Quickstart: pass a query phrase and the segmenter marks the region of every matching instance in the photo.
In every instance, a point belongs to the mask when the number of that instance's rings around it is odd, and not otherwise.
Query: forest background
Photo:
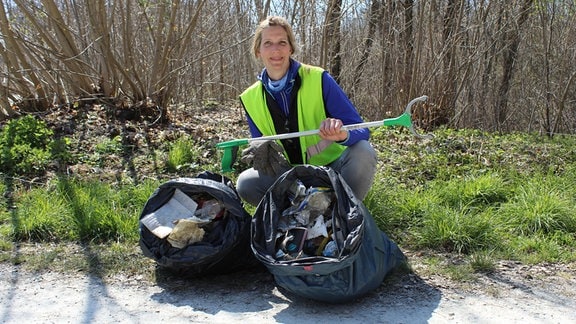
[[[268,15],[283,15],[294,27],[299,48],[296,58],[302,62],[321,66],[330,71],[352,99],[366,120],[377,120],[398,114],[410,99],[425,94],[430,98],[424,108],[415,112],[418,126],[431,130],[442,125],[452,128],[471,128],[501,132],[538,132],[542,134],[574,133],[576,126],[576,93],[574,84],[576,56],[576,3],[572,1],[540,0],[494,1],[483,0],[379,1],[329,0],[325,1],[159,0],[2,0],[0,4],[0,119],[10,118],[18,112],[36,112],[95,102],[105,103],[113,107],[141,110],[153,108],[160,120],[166,120],[171,105],[198,105],[235,100],[241,91],[254,82],[261,67],[250,55],[251,40],[256,24]]]

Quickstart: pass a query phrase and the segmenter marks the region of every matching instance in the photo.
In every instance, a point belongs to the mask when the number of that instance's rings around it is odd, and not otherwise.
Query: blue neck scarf
[[[267,78],[268,80],[267,87],[269,91],[275,93],[279,92],[283,90],[286,84],[286,82],[288,78],[289,73],[288,72],[279,80],[274,81],[269,78]]]
[[[279,80],[274,81],[269,78],[267,74],[265,69],[263,69],[259,77],[268,92],[273,95],[277,94],[283,91],[290,94],[294,81],[294,76],[297,70],[294,65],[294,62],[291,58],[289,68],[285,75]]]

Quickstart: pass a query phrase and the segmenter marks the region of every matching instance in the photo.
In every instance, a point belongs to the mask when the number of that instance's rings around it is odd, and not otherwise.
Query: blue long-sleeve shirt
[[[333,118],[339,119],[346,125],[362,123],[363,121],[357,110],[348,97],[329,73],[325,71],[322,76],[322,93],[327,116]],[[265,88],[274,98],[286,116],[288,116],[292,88],[299,68],[301,64],[295,60],[291,60],[287,81],[283,89],[279,91],[271,91],[268,86],[268,78],[265,68],[262,72],[259,77]],[[344,141],[338,143],[342,145],[348,146],[352,145],[361,140],[368,140],[370,136],[370,132],[368,128],[348,130],[348,138]],[[247,120],[252,137],[261,137],[262,133],[258,129],[247,113]]]

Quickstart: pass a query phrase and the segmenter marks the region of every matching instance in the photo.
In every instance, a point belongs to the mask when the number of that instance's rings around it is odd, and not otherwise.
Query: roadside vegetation
[[[547,263],[570,263],[576,261],[576,157],[576,138],[572,136],[547,137],[534,134],[498,134],[472,130],[438,129],[431,140],[417,140],[404,130],[381,128],[373,132],[373,141],[380,158],[376,180],[365,202],[380,227],[409,254],[421,256],[429,271],[444,273],[456,279],[469,279],[474,273],[492,271],[498,260],[515,260],[526,264]],[[73,136],[58,137],[43,121],[30,117],[24,117],[5,124],[0,132],[0,161],[2,169],[0,188],[0,261],[22,265],[34,270],[52,269],[106,273],[117,272],[132,274],[151,275],[153,263],[141,254],[138,246],[140,213],[150,195],[163,181],[180,176],[191,176],[205,170],[219,172],[219,154],[209,142],[201,143],[196,136],[182,134],[157,146],[151,145],[144,154],[117,136],[94,140],[93,146]],[[150,170],[138,182],[122,176],[123,170],[114,170],[120,174],[109,178],[67,174],[63,165],[83,165],[84,169],[101,170],[114,161],[136,154],[141,155],[142,167],[133,164],[125,169]],[[226,174],[233,180],[238,173]],[[236,162],[237,171],[245,167]]]
[[[574,47],[576,1],[405,1],[400,5],[392,1],[97,1],[45,0],[41,1],[0,1],[1,65],[0,74],[0,261],[36,270],[90,271],[99,273],[154,274],[154,262],[143,257],[138,246],[138,218],[147,199],[160,184],[173,178],[220,170],[218,142],[248,136],[237,95],[253,83],[262,66],[249,55],[254,27],[268,15],[283,15],[293,24],[299,46],[295,59],[327,69],[349,95],[366,121],[396,116],[412,98],[426,94],[431,99],[413,111],[420,127],[434,130],[435,139],[421,141],[401,129],[376,129],[372,140],[380,155],[379,173],[365,202],[380,227],[416,262],[423,263],[427,271],[466,281],[478,272],[496,271],[499,260],[514,260],[528,264],[575,262],[576,230],[576,150],[574,133],[576,129]],[[235,180],[237,171],[226,175]],[[236,171],[246,167],[237,162]]]

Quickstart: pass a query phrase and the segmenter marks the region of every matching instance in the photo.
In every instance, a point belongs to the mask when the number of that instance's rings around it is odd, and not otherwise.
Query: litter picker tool
[[[238,148],[240,146],[248,144],[253,141],[278,140],[314,135],[319,133],[318,129],[314,130],[286,133],[282,134],[250,138],[237,139],[219,143],[215,146],[219,149],[223,150],[223,154],[221,162],[222,172],[229,172],[233,170],[232,165],[234,163]],[[411,107],[417,102],[422,101],[426,101],[428,97],[424,94],[423,96],[415,98],[408,103],[404,112],[399,116],[378,121],[366,122],[341,126],[343,130],[351,130],[365,128],[384,126],[403,126],[409,129],[412,134],[419,138],[428,139],[433,137],[432,133],[423,135],[416,132],[413,125],[411,115]]]

